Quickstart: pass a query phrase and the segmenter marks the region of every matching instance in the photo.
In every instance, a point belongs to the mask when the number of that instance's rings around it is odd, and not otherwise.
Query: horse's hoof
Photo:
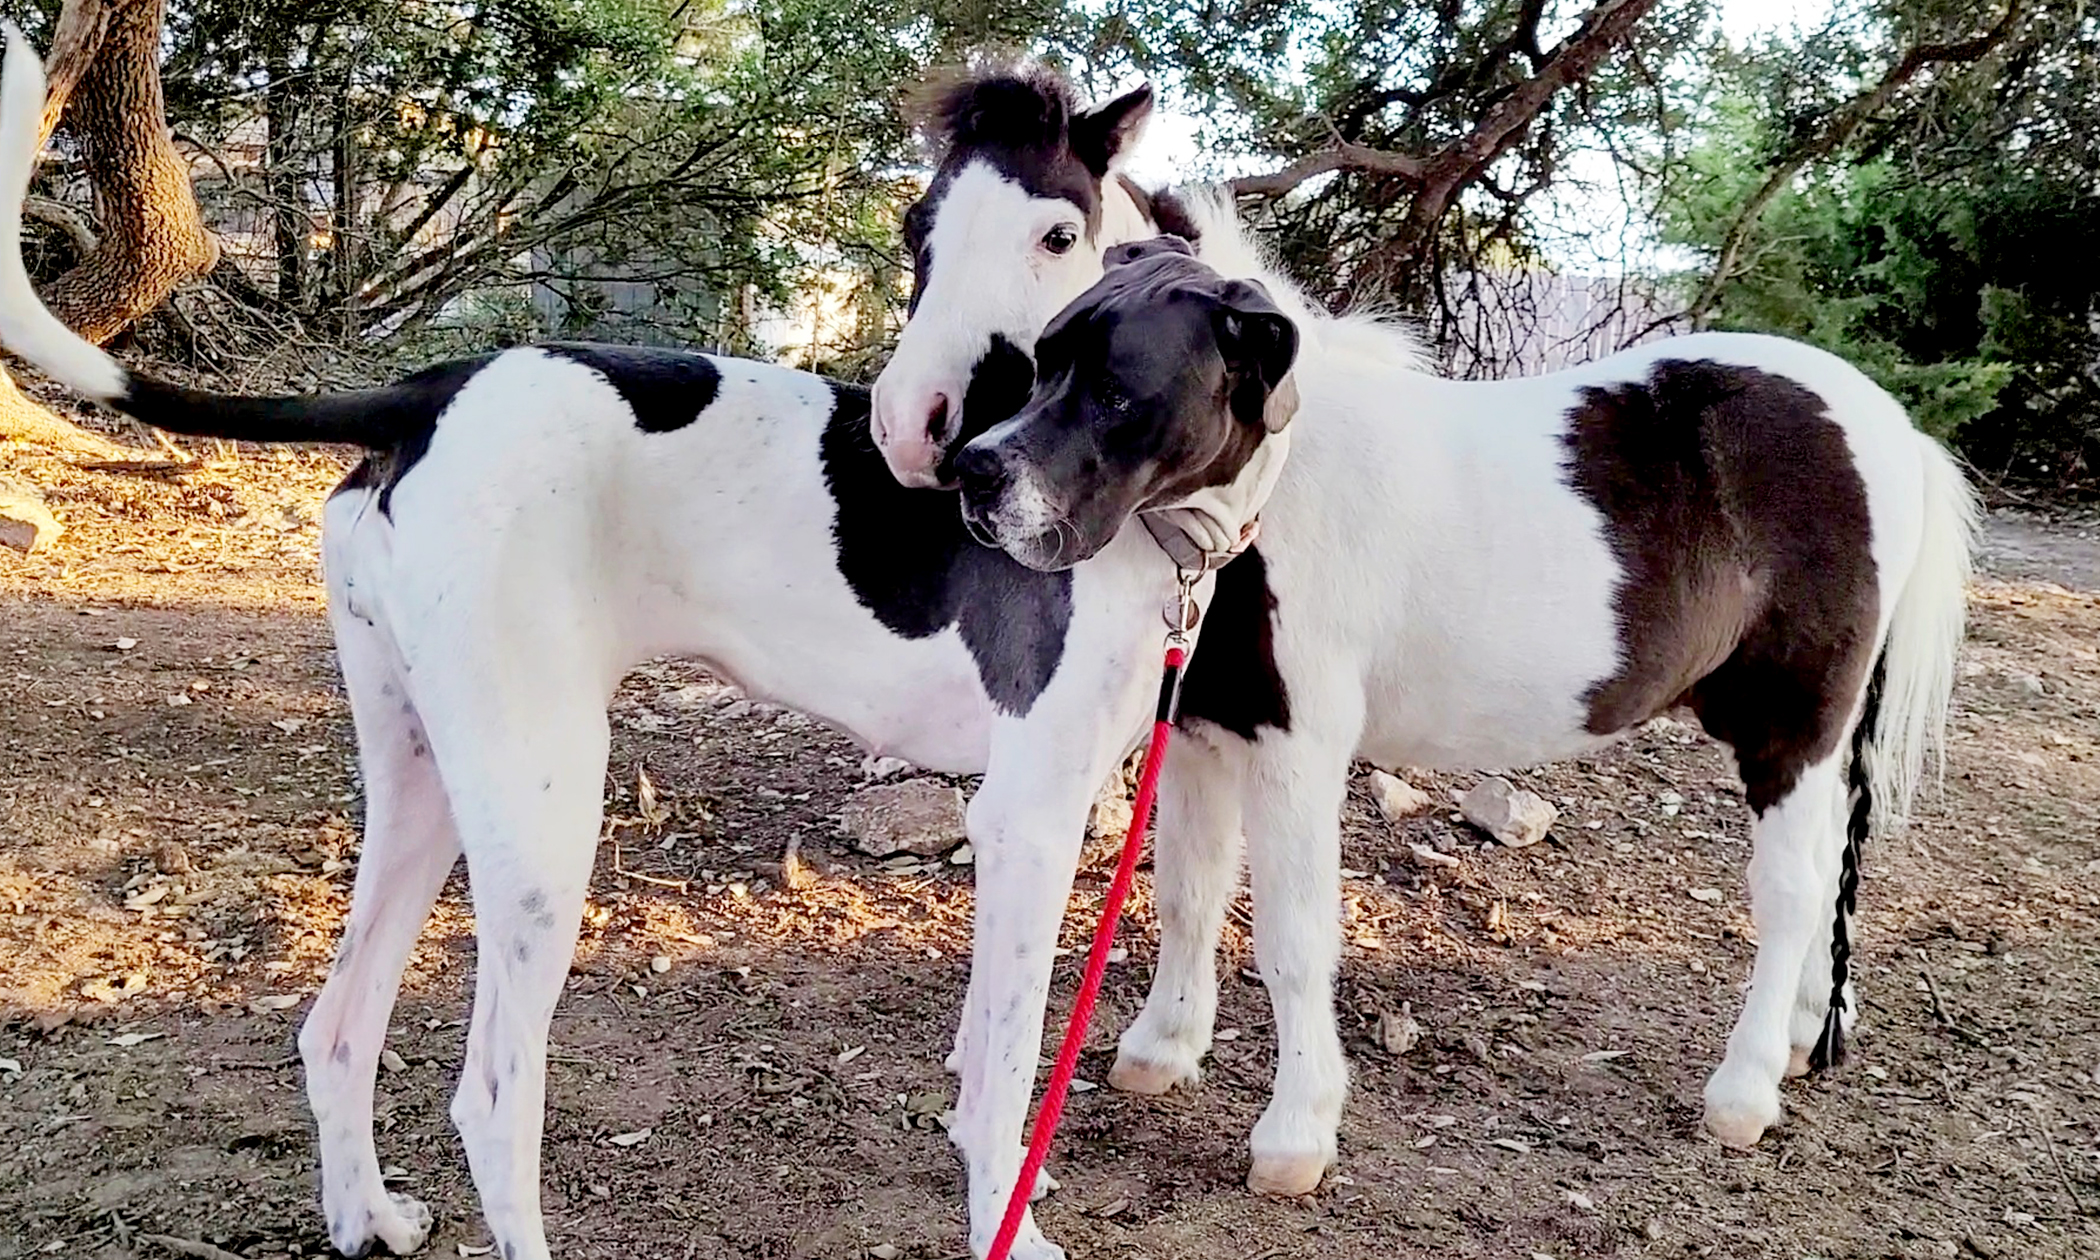
[[[1177,1086],[1194,1083],[1198,1078],[1195,1072],[1171,1064],[1152,1062],[1119,1055],[1108,1075],[1108,1084],[1120,1092],[1149,1096],[1164,1095]]]
[[[1812,1071],[1810,1061],[1813,1048],[1796,1046],[1791,1048],[1790,1058],[1785,1074],[1787,1078],[1796,1078],[1808,1075]]]
[[[1765,1132],[1779,1121],[1781,1112],[1775,1096],[1768,1102],[1761,1100],[1719,1101],[1710,1097],[1706,1103],[1704,1126],[1723,1146],[1739,1150],[1748,1150],[1757,1144]]]
[[[1327,1156],[1315,1154],[1259,1156],[1255,1158],[1246,1179],[1248,1189],[1257,1194],[1274,1197],[1298,1197],[1313,1193],[1319,1187],[1331,1163]]]

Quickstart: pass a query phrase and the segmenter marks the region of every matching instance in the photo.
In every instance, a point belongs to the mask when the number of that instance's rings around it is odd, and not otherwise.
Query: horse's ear
[[[1287,425],[1298,406],[1297,392],[1290,375],[1299,346],[1299,334],[1294,322],[1279,309],[1262,285],[1249,280],[1231,280],[1220,289],[1213,325],[1222,357],[1235,378],[1230,392],[1234,414],[1247,423],[1259,422],[1268,432],[1278,432]]]
[[[1154,92],[1149,82],[1094,109],[1075,115],[1070,124],[1070,144],[1074,153],[1095,177],[1104,176],[1134,149],[1153,111]]]
[[[1149,258],[1167,254],[1176,254],[1193,257],[1194,251],[1188,242],[1179,236],[1164,234],[1159,236],[1112,246],[1104,252],[1104,269],[1110,270]]]

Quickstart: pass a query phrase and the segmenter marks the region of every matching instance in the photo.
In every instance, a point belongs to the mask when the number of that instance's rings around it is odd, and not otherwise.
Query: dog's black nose
[[[997,499],[1008,483],[1009,478],[1004,462],[996,452],[984,446],[969,444],[957,453],[953,462],[954,472],[966,502],[989,507]]]

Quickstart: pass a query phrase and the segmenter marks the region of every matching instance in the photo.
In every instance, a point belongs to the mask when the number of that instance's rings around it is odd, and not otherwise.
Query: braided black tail
[[[1853,736],[1849,772],[1850,810],[1835,908],[1831,949],[1832,992],[1822,1032],[1809,1057],[1810,1070],[1819,1071],[1844,1063],[1846,1055],[1843,1024],[1850,959],[1849,921],[1855,910],[1860,874],[1861,851],[1868,836],[1872,805],[1872,786],[1868,771],[1867,749],[1874,738],[1884,686],[1886,659],[1885,653],[1876,663]]]

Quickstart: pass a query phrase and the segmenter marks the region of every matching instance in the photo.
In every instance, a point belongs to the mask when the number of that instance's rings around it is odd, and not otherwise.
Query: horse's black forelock
[[[958,149],[986,147],[1005,149],[1057,145],[1065,142],[1071,118],[1080,110],[1071,87],[1058,72],[1038,62],[1017,62],[933,72],[909,109],[916,127],[931,147],[937,164]]]

